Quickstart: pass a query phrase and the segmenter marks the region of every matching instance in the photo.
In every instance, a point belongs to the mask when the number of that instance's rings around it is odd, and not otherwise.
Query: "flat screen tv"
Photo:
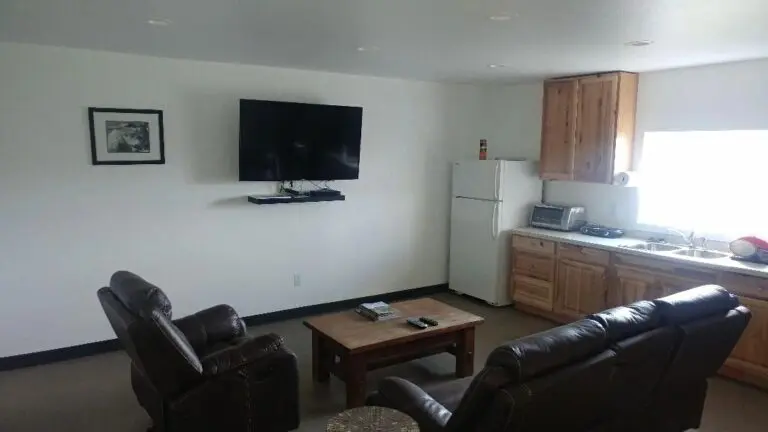
[[[362,107],[354,107],[253,100],[240,100],[239,181],[339,180],[358,179],[359,169],[362,117]]]

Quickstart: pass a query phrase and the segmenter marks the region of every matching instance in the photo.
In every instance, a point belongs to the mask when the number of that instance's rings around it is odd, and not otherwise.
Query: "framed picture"
[[[161,110],[148,110],[109,108],[96,108],[90,107],[89,112],[92,158],[93,165],[165,164],[164,145],[163,114]]]

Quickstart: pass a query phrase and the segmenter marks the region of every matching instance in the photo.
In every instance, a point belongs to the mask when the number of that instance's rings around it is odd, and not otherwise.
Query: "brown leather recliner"
[[[289,431],[299,427],[298,377],[296,356],[284,346],[281,337],[271,334],[255,337],[247,336],[244,324],[232,308],[225,305],[216,306],[177,320],[171,320],[171,304],[162,290],[132,273],[121,271],[112,276],[109,286],[98,290],[98,297],[117,337],[132,360],[131,369],[132,386],[139,402],[153,420],[153,432],[184,431]]]
[[[369,397],[368,404],[387,406],[407,413],[418,422],[423,432],[455,432],[612,431],[677,432],[699,427],[707,388],[707,378],[715,374],[737,342],[750,318],[750,311],[738,305],[738,299],[719,286],[704,286],[653,301],[644,301],[598,313],[576,322],[511,342],[494,350],[489,357],[483,370],[475,377],[423,389],[400,378],[386,378],[379,383],[378,391]]]

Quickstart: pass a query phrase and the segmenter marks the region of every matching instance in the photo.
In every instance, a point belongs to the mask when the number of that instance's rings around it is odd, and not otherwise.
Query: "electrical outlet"
[[[293,276],[293,281],[294,287],[298,287],[301,286],[301,278],[300,274],[296,273]]]

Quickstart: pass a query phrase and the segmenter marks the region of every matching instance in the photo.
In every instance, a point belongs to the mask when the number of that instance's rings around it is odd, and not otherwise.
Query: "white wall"
[[[636,162],[640,162],[643,135],[647,132],[661,131],[720,130],[768,129],[768,60],[757,60],[700,67],[645,73],[640,76],[637,112],[636,137]],[[622,188],[584,183],[564,182],[547,182],[547,200],[569,204],[583,204],[587,206],[589,217],[594,222],[631,229],[650,229],[636,223],[638,190],[634,188]],[[540,111],[540,101],[528,97],[528,114]],[[512,111],[520,111],[520,99],[510,102]],[[539,117],[537,127],[542,126]],[[686,161],[679,162],[683,167]]]
[[[469,142],[460,143],[459,147],[454,149],[454,159],[477,159],[479,150],[479,139],[483,138],[488,140],[488,155],[490,159],[499,158],[525,158],[538,161],[540,152],[541,130],[541,114],[543,99],[543,88],[541,83],[533,83],[508,86],[490,86],[483,89],[485,94],[477,113],[480,120],[480,137]]]
[[[221,302],[233,305],[243,316],[447,282],[449,191],[449,166],[452,150],[480,139],[479,113],[488,90],[471,86],[455,86],[304,71],[175,60],[30,45],[0,44],[0,259],[0,326],[3,330],[0,357],[90,342],[114,337],[97,301],[96,292],[118,268],[131,270],[162,287],[172,299],[177,317]],[[246,194],[272,192],[275,185],[237,182],[238,98],[255,98],[364,106],[364,117],[360,180],[333,184],[348,195],[348,202],[293,205],[257,206],[245,202]],[[166,164],[158,166],[91,166],[87,114],[88,106],[164,109]],[[301,273],[301,287],[293,287],[294,273]]]

